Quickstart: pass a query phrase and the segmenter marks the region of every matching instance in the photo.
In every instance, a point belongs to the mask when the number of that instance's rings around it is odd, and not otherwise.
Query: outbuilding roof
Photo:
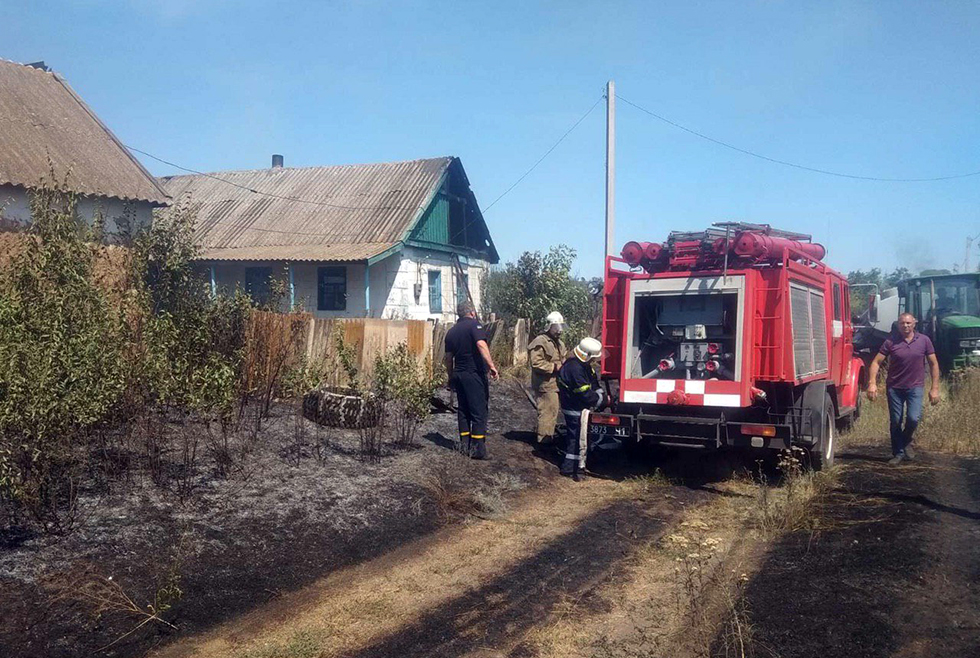
[[[61,77],[40,64],[25,65],[0,59],[0,183],[34,188],[53,175],[67,178],[69,187],[81,194],[147,202],[160,206],[169,204],[169,200],[163,189]]]
[[[197,237],[203,248],[202,258],[208,260],[236,260],[351,261],[368,260],[385,253],[404,241],[421,214],[431,204],[455,158],[441,157],[389,163],[297,168],[276,167],[268,169],[174,176],[160,179],[165,190],[179,203],[185,204],[196,217]]]

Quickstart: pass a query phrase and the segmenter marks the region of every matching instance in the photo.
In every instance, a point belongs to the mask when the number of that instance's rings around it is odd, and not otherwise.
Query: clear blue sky
[[[600,96],[606,79],[615,78],[618,94],[696,130],[768,156],[847,173],[886,177],[926,177],[980,170],[980,3],[972,2],[502,2],[282,2],[242,0],[86,0],[58,3],[35,0],[4,0],[0,32],[0,57],[16,61],[44,60],[63,75],[124,142],[203,172],[267,167],[272,153],[284,153],[287,167],[383,161],[446,155],[460,156],[480,202],[485,207],[534,163]],[[695,138],[620,103],[618,109],[617,245],[631,239],[661,240],[670,229],[693,229],[726,219],[761,222],[812,234],[829,248],[827,261],[842,271],[871,267],[948,267],[963,261],[965,237],[980,233],[980,177],[929,183],[866,182],[829,177],[763,162]],[[604,113],[601,104],[525,181],[486,214],[503,260],[562,241],[578,249],[580,275],[600,274],[603,243],[604,179]],[[165,165],[141,158],[154,175],[179,173]]]

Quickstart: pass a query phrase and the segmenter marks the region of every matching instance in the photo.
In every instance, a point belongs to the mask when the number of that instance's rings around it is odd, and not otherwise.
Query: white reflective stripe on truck
[[[704,406],[741,407],[741,397],[737,394],[704,394]]]

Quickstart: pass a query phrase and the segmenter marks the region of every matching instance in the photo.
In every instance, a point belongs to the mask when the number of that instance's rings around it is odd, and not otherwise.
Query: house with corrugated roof
[[[456,303],[469,297],[479,307],[483,272],[499,260],[489,231],[459,158],[447,157],[374,164],[292,168],[284,167],[281,156],[273,156],[272,168],[163,177],[159,181],[170,196],[195,217],[201,264],[216,293],[243,289],[260,302],[268,298],[276,280],[281,282],[289,307],[300,307],[320,317],[365,317],[454,320]]]
[[[0,227],[8,230],[22,228],[30,222],[30,192],[43,184],[50,185],[53,177],[78,195],[76,211],[81,218],[91,223],[97,216],[104,220],[107,233],[131,232],[150,225],[153,209],[168,205],[170,199],[155,179],[142,166],[60,75],[50,70],[41,62],[25,65],[0,59]]]

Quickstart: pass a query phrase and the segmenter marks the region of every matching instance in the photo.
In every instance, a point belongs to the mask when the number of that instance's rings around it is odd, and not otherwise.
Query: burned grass
[[[793,529],[776,541],[745,590],[745,604],[752,617],[755,641],[782,656],[805,657],[967,655],[980,645],[976,608],[979,595],[974,585],[980,564],[980,552],[975,541],[978,501],[976,463],[939,455],[909,467],[893,468],[884,463],[889,455],[880,448],[866,448],[843,455],[837,486],[822,493],[813,503],[814,527]]]
[[[149,647],[207,628],[305,586],[335,570],[373,558],[457,521],[470,509],[442,511],[418,479],[444,461],[459,471],[453,478],[472,497],[482,491],[484,507],[506,506],[516,482],[534,484],[551,473],[527,458],[529,446],[490,435],[497,460],[484,465],[464,459],[444,447],[456,419],[445,414],[432,417],[422,429],[433,438],[411,448],[386,448],[379,463],[360,458],[357,432],[328,430],[299,417],[294,406],[275,404],[241,467],[222,475],[200,463],[198,470],[186,473],[189,495],[181,499],[135,470],[129,481],[116,481],[111,491],[86,490],[80,499],[84,513],[75,532],[62,538],[22,533],[0,549],[0,655],[87,656],[106,646],[106,656],[143,655]],[[184,542],[178,576],[180,593],[155,620],[132,631],[145,620],[146,604],[156,605],[173,563],[172,556],[182,537]],[[111,583],[117,603],[129,598],[142,613],[138,614],[123,604],[107,607],[92,598],[64,596],[67,589],[47,587],[57,583],[85,582],[75,590],[107,593],[95,585]],[[514,409],[507,421],[517,424],[533,422],[532,409],[522,416],[521,402],[503,387],[494,390],[495,408]],[[503,418],[496,418],[490,432],[498,432]],[[210,451],[204,434],[199,449]]]

